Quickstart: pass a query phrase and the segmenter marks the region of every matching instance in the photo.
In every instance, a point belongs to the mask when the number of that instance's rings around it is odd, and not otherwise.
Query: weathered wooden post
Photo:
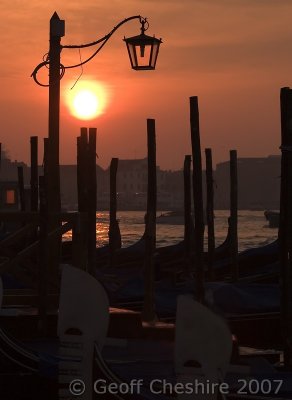
[[[185,255],[185,259],[189,270],[190,264],[191,250],[192,228],[193,223],[192,219],[191,204],[191,156],[186,154],[184,162],[184,233]]]
[[[96,161],[96,128],[89,128],[88,155],[88,272],[94,276],[95,275],[96,261],[96,210],[97,188]]]
[[[23,168],[22,166],[18,166],[17,168],[18,174],[18,186],[20,202],[20,211],[24,212],[25,210],[25,196],[24,183]]]
[[[155,126],[155,119],[147,119],[147,133],[148,155],[148,178],[147,201],[147,208],[145,234],[145,288],[144,303],[142,317],[143,321],[148,322],[153,322],[156,320],[155,307],[155,301],[154,297],[155,291],[154,285],[155,281],[155,269],[154,256],[156,245],[156,226],[157,188],[156,165],[156,149]]]
[[[48,163],[49,143],[49,138],[44,138],[43,142],[44,144],[44,153],[43,160],[44,172],[44,176],[45,182],[44,180],[45,186],[45,190],[47,193],[48,183],[48,176],[49,172]],[[48,201],[48,199],[46,194],[46,205]]]
[[[230,222],[231,244],[231,277],[233,281],[237,281],[239,276],[238,255],[238,189],[237,166],[237,150],[230,150]]]
[[[78,210],[79,212],[78,217],[72,230],[72,255],[73,265],[84,270],[88,270],[88,230],[87,226],[88,216],[88,171],[87,167],[88,137],[87,128],[81,128],[81,135],[77,139],[77,183],[78,205]]]
[[[39,324],[38,328],[41,335],[46,336],[47,329],[48,293],[48,223],[47,206],[46,183],[46,176],[39,176],[39,188],[40,208],[39,245],[38,262],[39,260],[38,271],[39,304],[38,308],[39,318]]]
[[[81,128],[81,133],[79,137],[77,137],[77,181],[78,203],[78,212],[87,212],[88,208],[88,148],[88,133],[87,128]]]
[[[30,175],[30,207],[31,211],[37,211],[38,209],[38,137],[33,135],[30,139],[31,168]]]
[[[281,89],[280,99],[281,107],[281,149],[282,153],[281,166],[281,183],[280,206],[279,240],[280,246],[280,260],[281,272],[280,276],[281,296],[281,322],[284,345],[284,363],[286,367],[292,367],[292,262],[291,264],[292,256],[292,90],[287,87]]]
[[[119,225],[117,219],[117,183],[116,185],[118,162],[118,158],[112,158],[110,166],[110,213],[109,236],[110,258],[110,265],[113,266],[115,262],[115,251],[121,247],[121,237]]]
[[[42,335],[45,336],[47,331],[47,322],[48,300],[48,292],[49,290],[48,285],[49,261],[48,232],[48,199],[47,195],[48,175],[48,164],[49,142],[49,138],[44,138],[44,175],[39,177],[39,195],[40,205],[39,203],[40,213],[39,238],[38,268],[39,298],[39,330]]]
[[[213,178],[212,155],[212,151],[209,147],[205,149],[206,165],[206,186],[207,190],[206,203],[206,211],[208,231],[208,276],[212,281],[213,275],[213,268],[215,249],[215,241],[214,218],[214,182]]]
[[[194,208],[195,230],[195,255],[194,259],[195,273],[195,298],[202,303],[204,300],[204,220],[203,201],[202,178],[202,171],[201,150],[200,139],[199,116],[198,100],[197,96],[190,97],[190,115],[191,137],[192,146],[193,166],[193,194]]]

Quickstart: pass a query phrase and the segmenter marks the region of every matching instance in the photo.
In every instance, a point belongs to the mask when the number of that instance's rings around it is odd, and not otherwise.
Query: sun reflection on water
[[[262,211],[258,211],[240,210],[238,214],[238,227],[239,249],[241,251],[247,248],[254,247],[268,243],[277,238],[277,229],[270,229]],[[122,239],[122,246],[125,247],[131,245],[141,238],[144,232],[144,218],[145,212],[141,211],[123,211],[118,213],[118,218]],[[157,247],[160,247],[176,243],[183,239],[184,229],[184,225],[163,225],[157,224],[157,239],[156,241]],[[108,244],[109,212],[98,212],[96,215],[96,229],[97,247]],[[229,211],[225,210],[215,211],[215,224],[216,246],[222,243],[225,239],[227,232]],[[72,236],[72,230],[63,235],[63,241],[71,240]],[[207,241],[207,229],[205,229],[205,249]]]

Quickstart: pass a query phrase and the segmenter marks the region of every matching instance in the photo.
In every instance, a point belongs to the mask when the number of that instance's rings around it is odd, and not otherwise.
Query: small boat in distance
[[[182,211],[168,211],[164,213],[161,213],[156,219],[157,224],[162,224],[179,225],[183,225],[184,223],[184,212]]]
[[[264,214],[266,218],[269,223],[269,227],[272,228],[278,228],[279,226],[279,222],[280,212],[278,211],[265,210]]]

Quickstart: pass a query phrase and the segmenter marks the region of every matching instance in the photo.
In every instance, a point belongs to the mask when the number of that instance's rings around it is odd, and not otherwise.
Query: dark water
[[[262,211],[258,211],[242,210],[238,212],[238,228],[239,250],[242,250],[260,245],[266,244],[274,240],[277,236],[277,229],[270,229]],[[118,217],[122,238],[122,245],[125,247],[137,241],[142,235],[144,231],[144,211],[120,211]],[[157,224],[157,246],[159,247],[176,243],[183,238],[184,225]],[[215,212],[215,230],[216,246],[223,242],[227,233],[227,219],[229,215],[229,211],[219,210]],[[97,245],[100,246],[108,242],[108,234],[109,212],[99,212],[97,215]]]

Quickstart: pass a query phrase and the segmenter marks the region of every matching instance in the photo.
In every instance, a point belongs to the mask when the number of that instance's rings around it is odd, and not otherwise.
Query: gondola
[[[165,267],[163,266],[169,267],[169,263],[175,267],[175,265],[184,264],[187,256],[186,249],[186,243],[184,239],[178,243],[161,247],[157,247],[155,251],[155,263],[158,269]],[[128,247],[119,249],[115,253],[115,266],[120,269],[129,266],[143,267],[145,252],[145,233],[139,241]],[[214,261],[218,261],[227,258],[230,252],[230,244],[231,240],[230,235],[230,228],[228,231],[226,238],[222,244],[215,248]],[[104,255],[104,257],[97,259],[97,267],[108,265],[108,255]],[[194,244],[192,238],[191,243],[191,248],[189,254],[190,259],[194,256]],[[205,260],[207,260],[207,252],[204,255]]]
[[[242,251],[238,255],[238,262],[240,274],[246,277],[251,275],[255,275],[269,265],[277,263],[279,258],[279,242],[277,238],[271,243]],[[154,257],[157,270],[184,269],[186,261],[186,249],[185,241],[183,240],[178,243],[156,249]],[[134,268],[143,269],[144,264],[145,244],[145,238],[144,235],[138,242],[127,248],[123,248],[116,251],[115,266],[118,271],[128,267],[133,270]],[[213,264],[214,279],[221,280],[230,274],[231,268],[231,258],[230,254],[231,242],[230,228],[224,242],[215,248]],[[108,265],[108,257],[105,256],[97,265],[100,267]],[[190,261],[194,258],[193,243],[192,244],[190,255]],[[207,264],[208,255],[205,251],[204,256],[205,263]]]
[[[280,292],[279,285],[274,283],[251,283],[205,282],[205,300],[209,307],[224,317],[230,325],[242,344],[249,346],[273,346],[277,347],[281,346],[282,340],[279,327],[280,321]],[[176,313],[176,302],[179,295],[193,294],[195,289],[195,284],[193,280],[186,281],[176,286],[169,280],[163,280],[155,283],[155,310],[159,319],[171,322],[174,321]],[[111,293],[111,306],[127,308],[137,311],[142,310],[144,299],[144,283],[143,276],[136,276],[120,287]],[[251,331],[251,325],[249,321],[253,321],[252,324],[257,327],[256,334]]]
[[[176,323],[176,343],[131,341],[121,346],[111,342],[106,344],[105,339],[108,323],[108,301],[102,287],[91,277],[82,271],[66,266],[63,274],[61,291],[65,288],[65,293],[61,294],[60,311],[58,326],[58,353],[48,354],[44,350],[37,352],[24,347],[22,343],[14,341],[0,329],[0,350],[2,354],[1,360],[7,362],[1,366],[1,396],[8,400],[41,399],[72,398],[74,390],[80,390],[80,382],[86,382],[87,390],[82,399],[94,400],[101,398],[108,400],[149,399],[170,400],[174,395],[162,389],[165,381],[173,388],[179,382],[194,382],[197,378],[201,382],[227,382],[229,389],[226,399],[258,399],[258,394],[242,396],[238,392],[239,379],[248,381],[252,378],[259,381],[283,381],[277,394],[282,398],[291,399],[291,373],[276,370],[262,359],[245,360],[245,367],[243,373],[240,365],[237,370],[238,355],[234,356],[234,365],[230,365],[232,346],[231,333],[222,318],[193,300],[192,296],[180,296],[178,300]],[[132,386],[133,392],[121,390],[114,393],[107,390],[114,383],[116,388],[130,386],[134,379],[141,379],[141,386]],[[276,388],[273,384],[269,391],[262,395],[260,399],[271,399]],[[218,399],[217,388],[207,399]],[[92,293],[97,297],[89,311],[88,304],[93,300]],[[69,384],[79,378],[79,386]],[[103,384],[107,392],[101,394]],[[88,360],[84,360],[87,356],[86,350],[90,352]],[[81,292],[86,293],[88,297],[80,296]],[[197,400],[205,397],[196,395]],[[74,308],[77,302],[79,298],[79,306]],[[6,367],[10,364],[10,374]]]
[[[139,264],[143,263],[145,252],[145,232],[138,241],[127,247],[117,249],[115,252],[115,265],[123,267],[133,263]],[[155,255],[157,265],[167,264],[170,260],[173,264],[175,260],[179,263],[184,261],[186,254],[186,244],[185,240],[181,240],[180,242],[162,247],[157,247]],[[97,247],[96,252],[96,264],[99,269],[109,264],[110,250],[110,245],[105,245],[101,247]],[[228,257],[230,249],[230,228],[228,231],[226,238],[222,244],[215,248],[214,260],[218,261]],[[72,247],[72,241],[67,241],[62,243],[62,262],[66,263],[71,263]],[[191,258],[194,254],[194,246],[193,233],[190,242],[190,254]],[[207,253],[204,254],[205,260],[207,260]]]
[[[248,249],[243,251],[238,254],[238,267],[241,274],[245,276],[256,274],[259,269],[263,268],[268,265],[277,262],[279,259],[279,243],[278,238],[271,243],[253,248]],[[229,256],[228,258],[224,258],[214,263],[214,273],[217,279],[219,280],[225,276],[231,269],[231,260]]]

